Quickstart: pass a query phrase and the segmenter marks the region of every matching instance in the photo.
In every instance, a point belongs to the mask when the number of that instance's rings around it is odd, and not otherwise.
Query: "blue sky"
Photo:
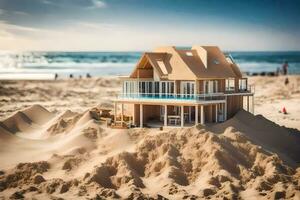
[[[206,1],[196,0],[0,0],[0,50],[36,50],[103,51],[144,50],[148,50],[158,46],[166,45],[189,46],[194,44],[207,45],[217,45],[226,50],[300,50],[300,28],[299,24],[300,18],[300,1],[284,0],[262,0],[240,1],[233,0],[229,1],[215,0]]]

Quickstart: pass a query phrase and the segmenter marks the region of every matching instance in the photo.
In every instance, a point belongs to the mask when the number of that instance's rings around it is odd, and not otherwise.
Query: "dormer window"
[[[164,75],[168,74],[168,72],[164,63],[162,60],[157,60],[157,63],[161,70]]]
[[[214,64],[217,64],[217,66],[220,62],[216,59],[213,60]]]

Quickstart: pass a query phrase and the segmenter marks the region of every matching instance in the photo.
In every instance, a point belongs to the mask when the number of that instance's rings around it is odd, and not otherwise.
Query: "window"
[[[136,90],[136,82],[134,81],[124,81],[123,86],[123,94],[129,95],[130,94],[134,94]]]
[[[174,82],[172,81],[162,81],[160,82],[161,86],[159,87],[161,87],[160,91],[162,92],[159,92],[163,95],[169,95],[174,93]]]
[[[195,82],[186,81],[182,81],[181,84],[181,94],[182,94],[187,97],[191,97],[189,96],[194,95]]]
[[[216,63],[218,65],[220,62],[216,59],[215,58],[213,62],[214,62],[215,65]]]
[[[217,93],[218,91],[218,81],[216,80],[210,80],[208,81],[204,81],[204,93],[206,94],[213,93]]]
[[[161,70],[164,75],[168,74],[168,72],[165,65],[163,61],[159,60],[158,59],[157,63],[159,66]]]
[[[239,90],[242,91],[247,91],[247,79],[239,79]]]
[[[225,90],[228,91],[234,91],[235,89],[235,80],[233,79],[226,79],[225,82]]]

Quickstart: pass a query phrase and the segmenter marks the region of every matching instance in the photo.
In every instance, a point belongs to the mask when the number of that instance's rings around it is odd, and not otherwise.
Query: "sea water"
[[[71,73],[74,77],[85,76],[89,74],[92,76],[105,76],[128,75],[136,65],[143,52],[0,52],[0,79],[50,79],[54,77],[54,74],[58,74],[59,77],[69,77]],[[300,74],[300,52],[296,51],[284,52],[236,52],[228,52],[239,66],[242,72],[249,73],[273,72],[277,70],[277,68],[281,69],[283,63],[287,61],[289,65],[289,74]]]

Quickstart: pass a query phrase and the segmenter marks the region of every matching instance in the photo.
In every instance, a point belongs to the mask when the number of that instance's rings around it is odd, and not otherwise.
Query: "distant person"
[[[57,80],[58,76],[57,72],[56,74],[55,72],[55,80]]]
[[[280,74],[280,69],[281,68],[277,67],[276,72],[276,76],[279,76]]]
[[[282,66],[283,74],[286,75],[287,75],[288,69],[288,63],[286,60]]]
[[[288,85],[289,84],[289,80],[290,79],[286,78],[284,83],[286,84],[284,85]]]
[[[79,79],[83,78],[82,77],[82,75],[79,75]]]
[[[71,74],[70,73],[69,78],[73,78],[73,74]]]
[[[91,78],[91,76],[88,72],[86,75],[86,78]]]

